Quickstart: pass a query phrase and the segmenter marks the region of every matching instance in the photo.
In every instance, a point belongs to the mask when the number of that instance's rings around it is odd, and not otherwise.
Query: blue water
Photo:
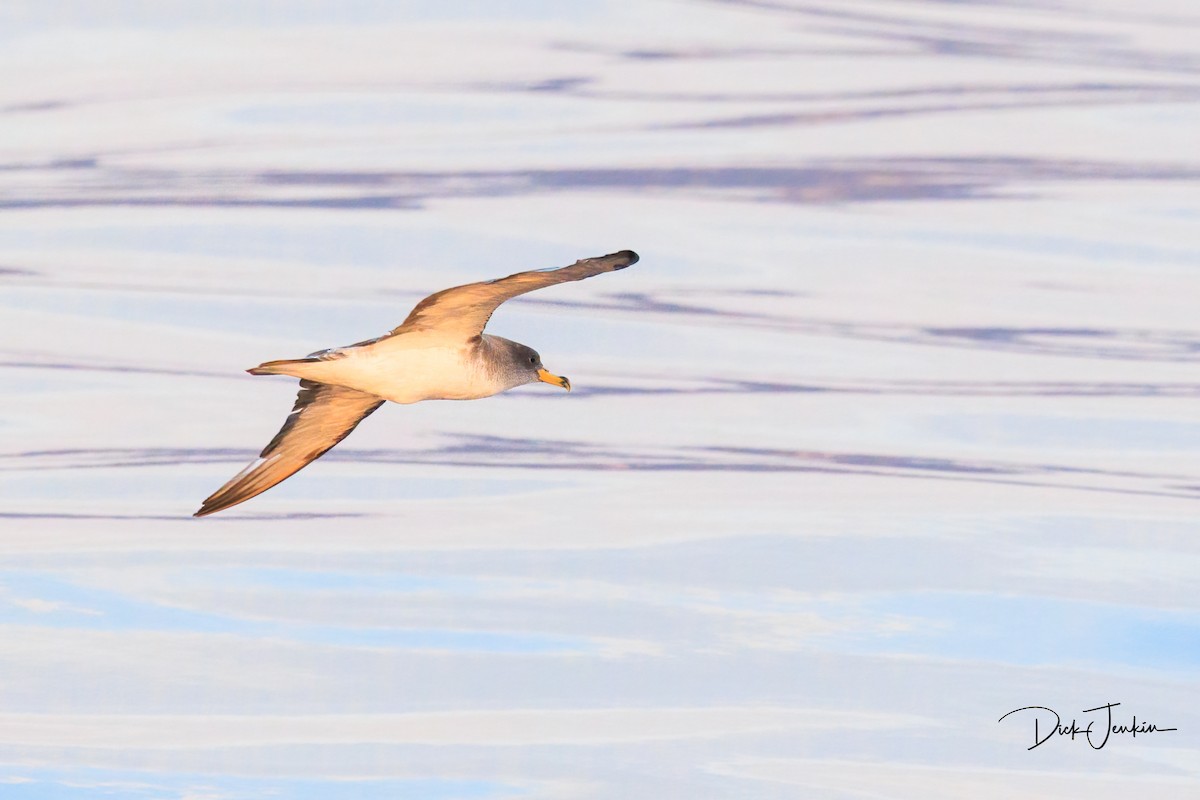
[[[846,0],[837,4],[655,1],[644,3],[409,3],[5,4],[0,102],[0,791],[3,800],[318,798],[734,798],[1183,797],[1200,783],[1199,641],[1200,361],[1197,125],[1200,17],[1172,0],[1117,4]],[[327,455],[260,497],[209,518],[191,518],[200,501],[254,457],[279,428],[296,395],[290,379],[248,377],[246,367],[381,335],[430,291],[629,248],[642,255],[634,268],[533,293],[499,309],[487,330],[532,345],[575,390],[530,385],[490,400],[385,406]],[[1123,711],[1179,730],[1112,741],[1102,753],[1061,741],[1029,752],[1026,726],[995,723],[1009,709],[1038,704],[1070,714],[1118,700]]]
[[[433,779],[381,780],[362,779],[347,781],[230,777],[208,774],[177,774],[149,771],[84,769],[52,770],[41,768],[17,768],[0,775],[0,782],[6,797],[16,800],[71,800],[102,797],[165,800],[182,797],[218,797],[230,800],[251,800],[268,797],[284,800],[336,800],[366,797],[383,797],[418,800],[467,800],[477,798],[521,796],[522,792],[504,784],[484,781],[462,781]]]

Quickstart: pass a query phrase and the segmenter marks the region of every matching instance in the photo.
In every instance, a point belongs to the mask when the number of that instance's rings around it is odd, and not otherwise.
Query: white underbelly
[[[472,352],[468,347],[456,348],[436,347],[414,348],[393,347],[384,348],[367,347],[348,351],[345,357],[325,362],[329,382],[371,393],[397,403],[411,403],[432,399],[474,399],[488,396],[502,390],[470,357]]]

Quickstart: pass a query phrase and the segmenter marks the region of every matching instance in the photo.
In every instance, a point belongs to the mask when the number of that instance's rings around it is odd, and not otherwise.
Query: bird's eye
[[[529,359],[531,364],[536,364],[537,360],[536,357],[532,357],[531,355],[530,359]]]

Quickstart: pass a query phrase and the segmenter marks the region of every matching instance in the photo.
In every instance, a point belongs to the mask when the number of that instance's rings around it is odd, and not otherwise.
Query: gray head
[[[494,348],[500,368],[511,388],[517,386],[540,381],[559,386],[570,391],[571,385],[567,378],[555,375],[546,370],[538,353],[528,346],[496,336],[488,336]]]

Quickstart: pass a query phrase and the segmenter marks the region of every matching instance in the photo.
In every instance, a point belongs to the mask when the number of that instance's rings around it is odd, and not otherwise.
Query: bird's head
[[[570,391],[571,387],[570,381],[565,377],[554,375],[544,368],[540,355],[530,347],[516,342],[507,342],[508,348],[509,361],[516,376],[521,378],[519,385],[528,383],[543,382],[555,385]]]

